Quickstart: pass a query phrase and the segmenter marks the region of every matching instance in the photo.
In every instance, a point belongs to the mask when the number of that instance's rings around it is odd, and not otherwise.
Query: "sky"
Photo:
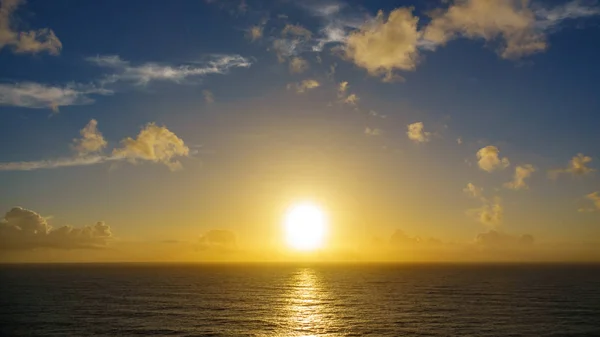
[[[280,261],[300,259],[340,261],[600,261],[600,131],[600,99],[597,81],[600,73],[600,2],[589,0],[546,1],[508,0],[401,1],[219,0],[150,1],[0,0],[0,262],[197,261]],[[293,253],[282,239],[282,218],[291,205],[309,201],[324,211],[329,222],[327,243],[318,252]]]

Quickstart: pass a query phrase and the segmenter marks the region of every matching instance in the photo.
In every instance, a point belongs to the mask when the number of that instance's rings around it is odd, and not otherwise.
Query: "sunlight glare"
[[[310,203],[293,205],[286,214],[284,223],[286,240],[287,244],[292,248],[299,250],[308,251],[317,249],[322,247],[326,231],[326,219],[324,214],[320,208]]]

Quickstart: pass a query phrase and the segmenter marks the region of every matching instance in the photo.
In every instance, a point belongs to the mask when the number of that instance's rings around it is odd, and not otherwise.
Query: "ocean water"
[[[600,336],[600,265],[297,265],[274,264],[266,265],[197,265],[75,264],[71,265],[36,265],[0,266],[0,333],[4,336],[261,336]]]

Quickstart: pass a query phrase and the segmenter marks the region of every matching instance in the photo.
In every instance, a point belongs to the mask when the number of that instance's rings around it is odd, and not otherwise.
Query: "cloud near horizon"
[[[13,249],[17,250],[43,248],[68,249],[87,249],[104,248],[112,237],[111,228],[103,222],[98,222],[92,226],[78,227],[64,226],[54,229],[48,224],[46,219],[36,212],[19,207],[15,207],[6,213],[3,219],[0,219],[0,250]]]
[[[146,161],[163,164],[173,171],[181,169],[183,165],[175,158],[188,156],[190,151],[184,141],[164,126],[158,126],[152,122],[145,125],[135,139],[128,137],[121,141],[121,147],[114,148],[111,155],[104,155],[98,154],[107,144],[102,135],[97,129],[97,124],[96,120],[91,120],[80,132],[82,138],[74,140],[73,148],[77,151],[77,156],[49,160],[0,163],[0,171],[28,171],[42,169],[93,165],[111,161],[120,161],[125,160],[135,164]]]
[[[514,176],[513,181],[504,184],[504,187],[515,190],[528,189],[529,187],[525,181],[525,179],[529,178],[537,170],[533,166],[529,164],[519,165],[515,168],[515,172]]]
[[[550,179],[556,179],[562,174],[570,174],[574,176],[584,176],[596,171],[596,170],[586,166],[594,160],[592,158],[581,153],[579,153],[570,160],[568,168],[563,169],[559,169],[551,170],[547,173]]]

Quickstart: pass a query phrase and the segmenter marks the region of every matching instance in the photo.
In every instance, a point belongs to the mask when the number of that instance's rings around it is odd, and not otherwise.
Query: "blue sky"
[[[237,232],[241,245],[256,246],[268,241],[285,205],[301,198],[315,199],[337,219],[337,243],[353,247],[364,238],[386,238],[398,228],[411,235],[470,244],[482,233],[504,233],[512,239],[530,233],[538,242],[568,242],[574,245],[600,238],[600,205],[598,169],[600,109],[597,80],[600,76],[600,4],[594,1],[541,1],[459,0],[447,2],[375,1],[114,1],[90,2],[59,0],[2,0],[0,45],[0,205],[3,213],[17,206],[44,218],[55,229],[68,224],[78,228],[104,220],[115,240],[185,240],[218,228]],[[16,229],[7,216],[4,226]]]

